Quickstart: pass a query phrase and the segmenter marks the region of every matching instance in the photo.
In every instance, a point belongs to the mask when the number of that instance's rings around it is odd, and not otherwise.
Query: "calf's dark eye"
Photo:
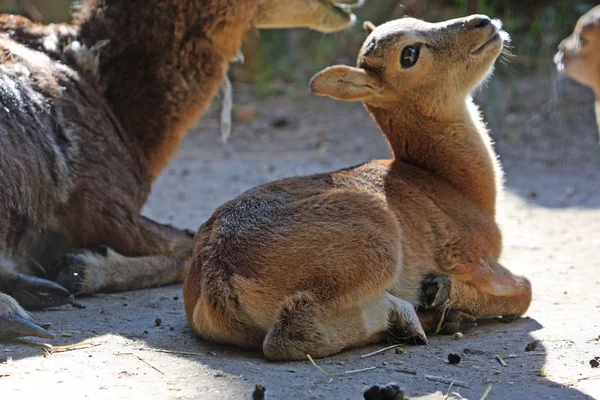
[[[402,51],[401,57],[400,59],[400,63],[403,68],[409,68],[413,66],[417,63],[420,53],[420,48],[416,46],[406,46]]]

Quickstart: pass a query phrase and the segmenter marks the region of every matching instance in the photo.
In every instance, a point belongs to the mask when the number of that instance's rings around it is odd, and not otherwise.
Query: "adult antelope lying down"
[[[19,16],[0,14],[0,339],[31,335],[50,337],[51,333],[33,323],[24,311],[70,303],[73,294],[129,290],[183,281],[185,263],[192,252],[192,235],[146,219],[139,214],[155,180],[179,146],[186,129],[200,116],[222,84],[230,61],[238,54],[244,34],[253,27],[310,27],[327,33],[345,28],[354,20],[346,0],[84,0],[72,24],[37,25]]]
[[[531,301],[531,283],[524,277],[514,275],[499,263],[502,236],[495,220],[496,202],[501,182],[501,171],[488,134],[470,94],[489,75],[508,38],[499,21],[478,15],[433,24],[410,18],[393,21],[374,28],[360,50],[357,67],[333,66],[315,75],[310,86],[314,93],[348,101],[362,101],[388,140],[393,152],[393,160],[377,160],[334,172],[281,180],[252,189],[218,208],[197,234],[192,263],[183,288],[189,325],[203,339],[263,350],[266,358],[279,360],[329,356],[346,348],[382,341],[388,338],[410,338],[426,343],[426,332],[461,330],[473,326],[477,318],[496,316],[515,317],[525,313]]]

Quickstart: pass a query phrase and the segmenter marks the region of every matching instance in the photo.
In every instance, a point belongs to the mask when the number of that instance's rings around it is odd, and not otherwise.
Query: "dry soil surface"
[[[180,285],[128,293],[93,296],[76,300],[86,308],[63,307],[33,314],[39,322],[52,322],[58,338],[50,342],[55,346],[85,342],[89,346],[65,352],[47,353],[40,348],[0,343],[0,398],[5,399],[61,398],[150,399],[250,399],[256,384],[266,386],[266,399],[360,399],[366,386],[398,382],[412,399],[470,398],[478,400],[491,385],[488,399],[579,399],[600,398],[600,368],[592,368],[589,361],[600,354],[600,157],[591,97],[587,90],[565,81],[559,91],[549,75],[508,80],[496,79],[478,98],[491,125],[506,172],[506,186],[499,217],[505,240],[503,263],[514,271],[532,278],[535,298],[526,317],[510,323],[485,322],[456,341],[446,336],[431,337],[428,346],[405,345],[400,355],[394,349],[368,357],[361,357],[386,345],[355,349],[317,362],[326,371],[334,373],[375,367],[369,370],[341,376],[326,377],[308,362],[270,363],[259,354],[204,342],[195,338],[186,325]],[[361,105],[341,103],[285,88],[263,101],[254,100],[243,87],[236,103],[241,112],[228,145],[219,143],[217,112],[210,112],[187,138],[179,154],[157,183],[144,213],[160,221],[195,230],[219,204],[256,185],[282,177],[326,171],[390,155],[385,142]],[[458,353],[463,359],[457,366],[447,363],[448,353]],[[427,380],[428,374],[456,382],[452,385]],[[526,353],[525,346],[539,340],[537,349]]]

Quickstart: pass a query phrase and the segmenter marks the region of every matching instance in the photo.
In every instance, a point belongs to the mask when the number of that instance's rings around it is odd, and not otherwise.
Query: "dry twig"
[[[417,372],[412,370],[404,369],[395,369],[392,371],[408,374],[413,375],[417,375]]]
[[[180,351],[157,349],[140,348],[137,350],[144,351],[153,352],[157,352],[171,354],[183,355],[198,356],[202,357],[206,355],[205,354],[194,352]]]
[[[488,396],[492,389],[492,387],[493,386],[489,385],[486,390],[482,396],[480,400],[485,400]]]
[[[502,366],[502,367],[506,367],[507,365],[505,361],[497,354],[496,353],[495,358]]]
[[[462,382],[454,379],[450,379],[432,375],[424,375],[425,379],[435,382],[448,384],[452,384],[455,386],[466,388],[469,388],[469,386]]]
[[[158,372],[162,375],[166,375],[162,371],[152,365],[141,357],[133,353],[116,353],[115,355],[117,356],[130,355],[135,357],[142,362],[153,369]]]
[[[529,353],[521,354],[510,354],[506,357],[504,357],[510,359],[514,358],[532,356],[544,356],[548,354],[544,352],[527,352]]]
[[[594,375],[596,376],[591,376],[578,379],[564,384],[564,386],[572,386],[577,384],[581,382],[582,381],[598,379],[600,379],[600,375]]]
[[[336,377],[348,375],[350,374],[364,372],[376,369],[378,367],[369,367],[362,369],[355,370],[345,371],[341,373],[329,373],[322,368],[318,365],[316,363],[313,359],[308,353],[307,357],[314,367],[327,377]]]
[[[41,343],[20,339],[16,339],[11,342],[15,343],[41,348],[45,350],[50,353],[54,353],[65,352],[75,350],[85,349],[98,346],[102,344],[97,342],[84,342],[72,345],[57,346],[45,343]]]
[[[382,353],[383,352],[392,349],[402,346],[401,344],[395,344],[375,351],[361,356],[361,358],[365,358]]]

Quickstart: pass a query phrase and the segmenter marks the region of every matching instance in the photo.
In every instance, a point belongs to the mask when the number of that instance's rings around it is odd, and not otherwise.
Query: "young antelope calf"
[[[581,17],[578,21],[572,34],[560,43],[555,59],[559,72],[563,72],[569,77],[580,83],[593,89],[596,99],[596,115],[600,130],[600,6],[597,6]]]
[[[488,76],[508,37],[501,29],[501,22],[477,15],[435,24],[409,18],[389,22],[372,30],[360,52],[357,67],[333,66],[317,74],[310,83],[312,92],[347,101],[362,101],[388,139],[394,159],[379,160],[329,173],[288,179],[260,186],[221,206],[197,233],[193,259],[184,287],[185,303],[189,324],[198,335],[209,340],[263,350],[267,358],[277,360],[327,356],[348,348],[393,338],[426,341],[425,331],[434,332],[445,325],[448,331],[472,326],[476,318],[492,316],[519,316],[525,313],[531,301],[531,283],[500,265],[501,235],[495,219],[497,193],[500,189],[501,172],[487,132],[469,94]],[[414,307],[424,307],[418,316]]]

